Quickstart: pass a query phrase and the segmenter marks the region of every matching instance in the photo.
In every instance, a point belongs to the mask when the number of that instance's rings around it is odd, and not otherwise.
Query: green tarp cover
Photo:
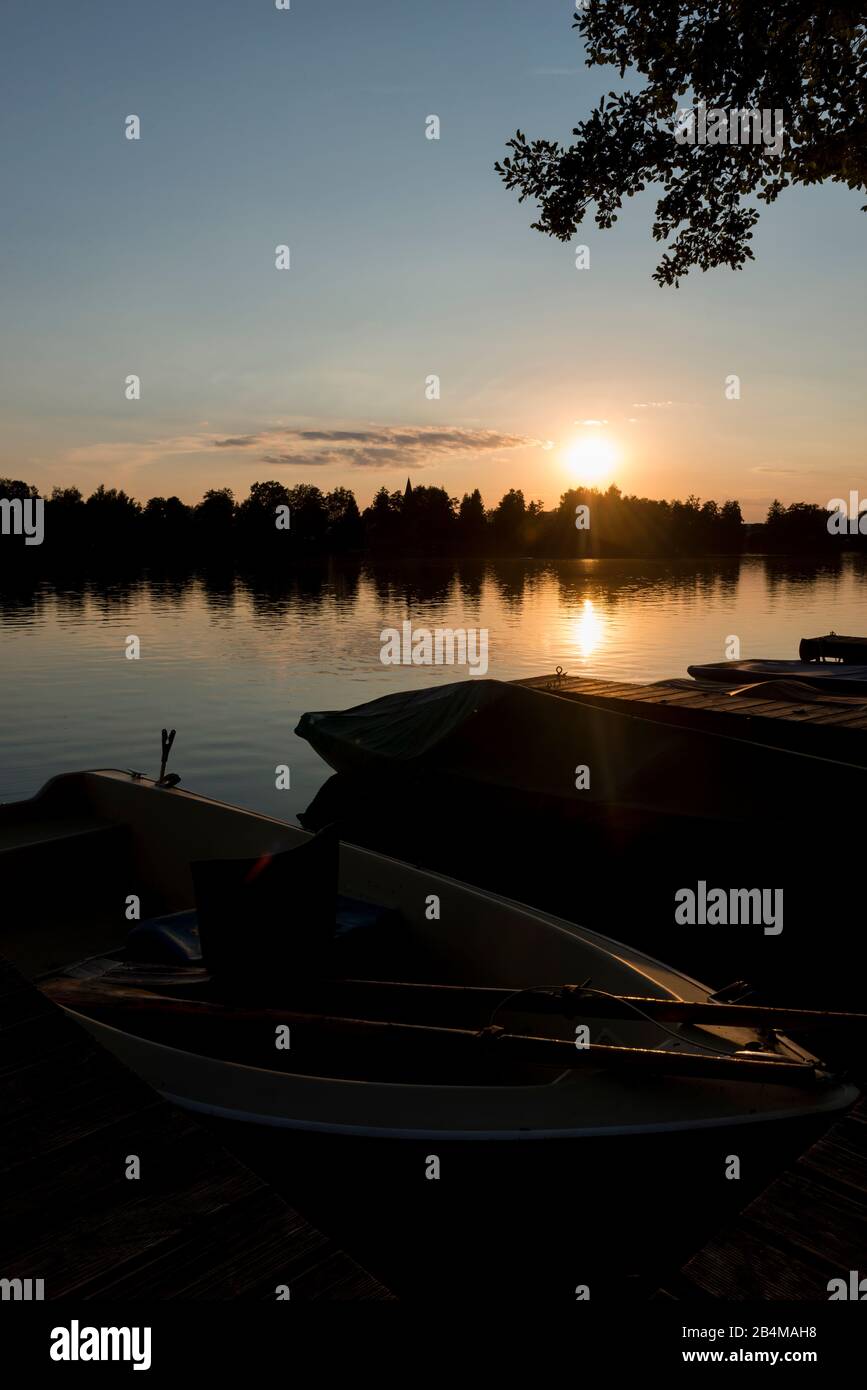
[[[461,682],[388,695],[344,711],[312,712],[303,714],[295,732],[310,742],[314,748],[334,766],[340,765],[332,756],[343,748],[356,762],[361,754],[400,762],[424,757],[483,711],[488,712],[512,692],[509,684],[494,680],[469,678]]]

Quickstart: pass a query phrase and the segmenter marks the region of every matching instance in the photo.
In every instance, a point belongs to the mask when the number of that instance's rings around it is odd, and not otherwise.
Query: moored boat
[[[842,636],[832,632],[826,636],[800,639],[798,660],[733,659],[722,662],[694,664],[688,667],[688,673],[698,681],[720,683],[733,690],[740,686],[762,682],[795,682],[801,691],[815,690],[831,696],[836,695],[867,697],[867,638]]]
[[[546,685],[473,680],[389,695],[347,710],[304,714],[296,729],[338,773],[404,777],[424,774],[434,782],[491,788],[514,798],[520,810],[544,803],[574,816],[615,806],[657,816],[697,817],[739,823],[758,820],[776,823],[803,816],[805,807],[819,800],[841,807],[861,805],[866,770],[859,762],[801,751],[783,728],[775,739],[762,740],[744,720],[673,719],[665,690],[659,689],[657,702],[629,703],[582,697],[581,690],[567,690],[554,677]]]
[[[709,989],[644,953],[574,924],[404,863],[345,844],[339,846],[338,914],[316,968],[286,966],[285,944],[300,940],[309,924],[310,900],[304,891],[304,919],[293,921],[291,889],[275,923],[233,914],[239,901],[262,906],[261,897],[231,897],[230,936],[214,953],[211,917],[190,913],[205,873],[229,883],[240,860],[244,892],[279,860],[291,886],[295,851],[310,850],[314,838],[297,827],[123,772],[101,771],[56,777],[34,800],[0,808],[0,865],[20,904],[36,881],[50,884],[59,844],[115,831],[116,870],[150,915],[124,947],[122,907],[88,914],[88,875],[67,887],[67,931],[58,930],[49,894],[43,910],[6,916],[0,949],[43,978],[43,986],[103,1044],[169,1098],[193,1110],[256,1125],[386,1137],[497,1140],[672,1134],[821,1118],[851,1104],[857,1092],[782,1030],[827,1022],[797,1011],[784,1016],[714,997]]]
[[[760,682],[792,682],[833,695],[867,696],[867,665],[831,662],[757,659],[744,659],[715,663],[693,664],[688,667],[688,672],[696,681],[712,681],[731,690]]]

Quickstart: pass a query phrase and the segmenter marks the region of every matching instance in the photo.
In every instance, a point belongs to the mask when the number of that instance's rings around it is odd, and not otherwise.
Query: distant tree
[[[744,540],[744,524],[740,504],[734,500],[725,501],[720,510],[720,525],[719,530],[721,546],[725,553],[739,554],[742,548]]]
[[[58,508],[66,507],[71,508],[76,508],[83,504],[83,496],[80,490],[75,486],[65,487],[55,486],[52,490],[49,500],[52,505]]]
[[[291,512],[291,501],[290,492],[283,483],[273,480],[254,482],[251,486],[247,498],[238,506],[236,515],[238,540],[242,548],[251,555],[258,555],[272,563],[276,560],[284,560],[289,558],[292,546],[291,526],[294,522]],[[287,513],[278,511],[282,508],[289,508],[289,529],[278,526],[278,522],[286,517]]]
[[[362,529],[360,512],[354,495],[351,490],[344,487],[337,487],[325,496],[325,508],[327,520],[327,536],[330,547],[340,551],[358,549],[362,542]]]
[[[65,487],[55,486],[46,500],[45,524],[46,542],[51,548],[52,557],[58,557],[76,551],[80,552],[85,542],[84,532],[86,516],[85,505],[81,491],[75,486]]]
[[[457,519],[457,535],[460,549],[465,555],[481,555],[486,547],[488,536],[488,525],[482,497],[477,487],[472,493],[465,493],[460,502]]]
[[[101,483],[86,500],[84,510],[84,527],[87,545],[98,551],[122,552],[127,556],[133,555],[141,540],[142,518],[142,506],[121,489],[113,488],[108,489]]]
[[[231,488],[208,489],[195,509],[198,516],[204,519],[212,518],[215,522],[219,519],[222,524],[230,523],[234,515],[235,508],[234,495]]]
[[[150,556],[170,559],[172,553],[181,553],[189,545],[192,530],[193,512],[176,495],[168,498],[156,497],[148,500],[143,513],[143,536]]]
[[[289,502],[291,517],[291,535],[294,546],[323,550],[328,523],[328,515],[325,498],[318,486],[301,483],[292,487],[289,491]]]
[[[691,0],[585,0],[574,23],[586,43],[586,66],[611,65],[643,76],[644,86],[604,96],[595,110],[572,131],[577,138],[569,147],[542,138],[529,142],[520,130],[507,145],[513,153],[495,166],[507,186],[536,201],[541,212],[533,228],[564,241],[572,238],[593,204],[598,227],[610,228],[624,201],[654,184],[663,187],[652,232],[657,241],[677,236],[653,275],[660,285],[677,285],[693,266],[704,270],[725,264],[736,270],[754,256],[748,244],[760,213],[751,201],[772,203],[788,185],[835,181],[861,191],[867,188],[867,25],[863,5],[803,0],[709,0],[698,6]],[[679,143],[674,137],[676,107],[687,97],[691,108],[702,100],[711,109],[783,112],[784,137],[779,154],[762,142],[740,145]]]
[[[140,515],[142,511],[141,504],[127,494],[122,489],[112,488],[108,489],[101,483],[87,499],[86,506],[95,512],[114,513],[120,515]]]
[[[403,500],[403,494],[397,491],[391,493],[383,486],[377,492],[372,502],[364,511],[362,516],[365,544],[374,550],[386,550],[394,548],[398,542]]]
[[[494,544],[498,553],[521,553],[526,547],[525,525],[527,517],[527,509],[523,490],[512,488],[503,496],[491,515],[490,519]]]
[[[776,498],[769,509],[765,529],[765,547],[769,552],[795,554],[816,554],[834,547],[839,549],[839,538],[831,535],[828,529],[828,511],[814,504],[795,502],[784,508]]]
[[[262,483],[257,481],[251,484],[248,496],[241,505],[241,509],[251,513],[259,513],[270,516],[273,524],[273,518],[279,506],[288,506],[290,502],[289,491],[284,484],[274,480],[270,480]]]
[[[402,547],[407,554],[449,554],[453,548],[456,530],[455,508],[457,503],[444,488],[435,486],[416,486],[409,492],[404,494],[400,511],[400,535]]]
[[[23,501],[29,499],[36,499],[39,495],[38,488],[21,480],[0,477],[0,497],[12,500],[18,499]]]
[[[198,550],[224,558],[235,540],[233,534],[236,511],[233,492],[229,487],[207,490],[202,500],[195,508],[193,514],[193,524],[195,540]]]
[[[784,536],[785,522],[785,508],[780,500],[775,498],[770,505],[765,522],[764,534],[765,548],[770,551],[779,551],[783,549],[785,542]]]

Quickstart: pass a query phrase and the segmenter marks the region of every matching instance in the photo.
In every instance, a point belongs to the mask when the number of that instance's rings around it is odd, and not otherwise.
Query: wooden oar
[[[333,1000],[344,997],[367,1008],[426,1005],[441,1006],[444,1017],[457,1005],[493,1012],[503,1009],[571,1018],[620,1018],[638,1020],[642,1015],[662,1023],[696,1023],[774,1029],[811,1029],[816,1027],[867,1025],[867,1014],[787,1008],[757,1004],[734,1004],[707,1000],[691,1001],[609,993],[578,985],[569,985],[510,991],[501,988],[350,979],[325,981],[321,985],[311,982],[310,989]]]
[[[223,981],[200,970],[168,971],[154,979],[152,967],[141,975],[127,966],[123,973],[109,976],[110,985],[192,995],[192,986],[205,990],[208,998],[228,1003],[285,1004],[335,1014],[339,1009],[384,1017],[396,1016],[451,1024],[488,1018],[504,1009],[515,1012],[570,1018],[615,1018],[636,1021],[643,1016],[660,1023],[687,1023],[783,1030],[810,1030],[818,1028],[867,1025],[867,1014],[702,1000],[694,1001],[609,993],[580,985],[547,986],[515,990],[492,987],[355,979],[298,979],[287,985],[281,981]]]
[[[255,1023],[271,1030],[278,1024],[297,1030],[292,1039],[296,1051],[299,1032],[301,1039],[345,1043],[350,1039],[383,1044],[397,1050],[419,1044],[474,1061],[485,1054],[493,1060],[569,1069],[584,1067],[621,1069],[698,1078],[734,1079],[769,1084],[815,1085],[823,1076],[812,1063],[778,1060],[758,1054],[720,1054],[595,1044],[579,1048],[574,1041],[512,1033],[494,1025],[479,1029],[465,1029],[262,1008],[258,1009],[180,999],[87,981],[64,988],[57,982],[48,992],[62,1007],[112,1020],[114,1026],[128,1027],[134,1016],[185,1017],[194,1026],[207,1020],[224,1024]]]

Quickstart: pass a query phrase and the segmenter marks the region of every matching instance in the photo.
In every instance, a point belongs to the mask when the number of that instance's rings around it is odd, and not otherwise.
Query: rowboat
[[[787,1034],[853,1020],[800,1010],[777,1012],[720,995],[641,951],[567,921],[383,855],[324,838],[336,848],[333,928],[308,957],[300,945],[317,910],[295,864],[314,864],[319,839],[293,825],[123,771],[102,770],[57,776],[30,800],[0,807],[0,860],[12,910],[5,915],[0,948],[101,1043],[169,1099],[192,1111],[255,1126],[385,1138],[500,1141],[645,1136],[765,1127],[826,1117],[852,1104],[857,1090]],[[261,911],[273,867],[280,863],[269,919]],[[231,927],[215,950],[215,924]],[[221,883],[222,903],[204,890]],[[57,912],[57,882],[61,881],[64,911]]]

